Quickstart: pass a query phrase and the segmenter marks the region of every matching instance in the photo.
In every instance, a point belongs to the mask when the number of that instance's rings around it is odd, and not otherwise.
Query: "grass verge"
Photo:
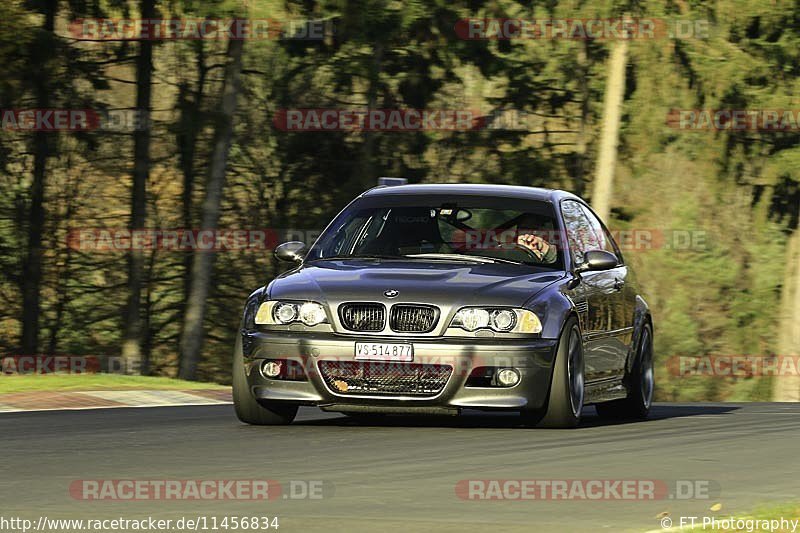
[[[109,374],[65,374],[29,375],[6,375],[0,374],[0,393],[76,391],[116,390],[221,390],[227,387],[214,383],[210,383],[190,381],[161,377]]]

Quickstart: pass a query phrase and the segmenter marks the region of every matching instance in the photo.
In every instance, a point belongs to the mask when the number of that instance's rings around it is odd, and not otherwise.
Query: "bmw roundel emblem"
[[[399,291],[392,289],[384,291],[384,295],[388,298],[394,298],[398,296],[399,295]]]

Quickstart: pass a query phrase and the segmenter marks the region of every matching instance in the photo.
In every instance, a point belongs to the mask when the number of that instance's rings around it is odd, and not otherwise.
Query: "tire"
[[[574,428],[579,424],[584,397],[584,364],[582,339],[577,320],[572,316],[565,324],[559,339],[547,405],[536,425],[543,428]],[[537,415],[529,413],[529,418]]]
[[[281,404],[263,405],[254,398],[251,392],[245,375],[241,339],[241,334],[237,333],[237,338],[233,363],[232,394],[236,415],[240,421],[253,425],[283,425],[290,424],[294,419],[298,409],[298,405],[287,405]]]
[[[596,405],[597,412],[601,417],[615,419],[644,419],[648,416],[652,402],[654,387],[653,362],[653,341],[652,328],[649,324],[645,324],[641,331],[634,364],[628,379],[628,393],[626,398]]]

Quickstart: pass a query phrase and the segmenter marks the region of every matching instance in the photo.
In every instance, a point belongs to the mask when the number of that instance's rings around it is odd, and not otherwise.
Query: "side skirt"
[[[614,377],[585,383],[585,404],[599,403],[609,401],[626,398],[627,394],[627,389],[624,384],[622,377]]]

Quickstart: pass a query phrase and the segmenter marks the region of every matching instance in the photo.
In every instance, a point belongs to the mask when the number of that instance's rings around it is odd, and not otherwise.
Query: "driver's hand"
[[[525,247],[532,251],[537,258],[537,259],[542,260],[550,249],[551,245],[542,238],[532,234],[524,234],[517,237],[517,244]]]

